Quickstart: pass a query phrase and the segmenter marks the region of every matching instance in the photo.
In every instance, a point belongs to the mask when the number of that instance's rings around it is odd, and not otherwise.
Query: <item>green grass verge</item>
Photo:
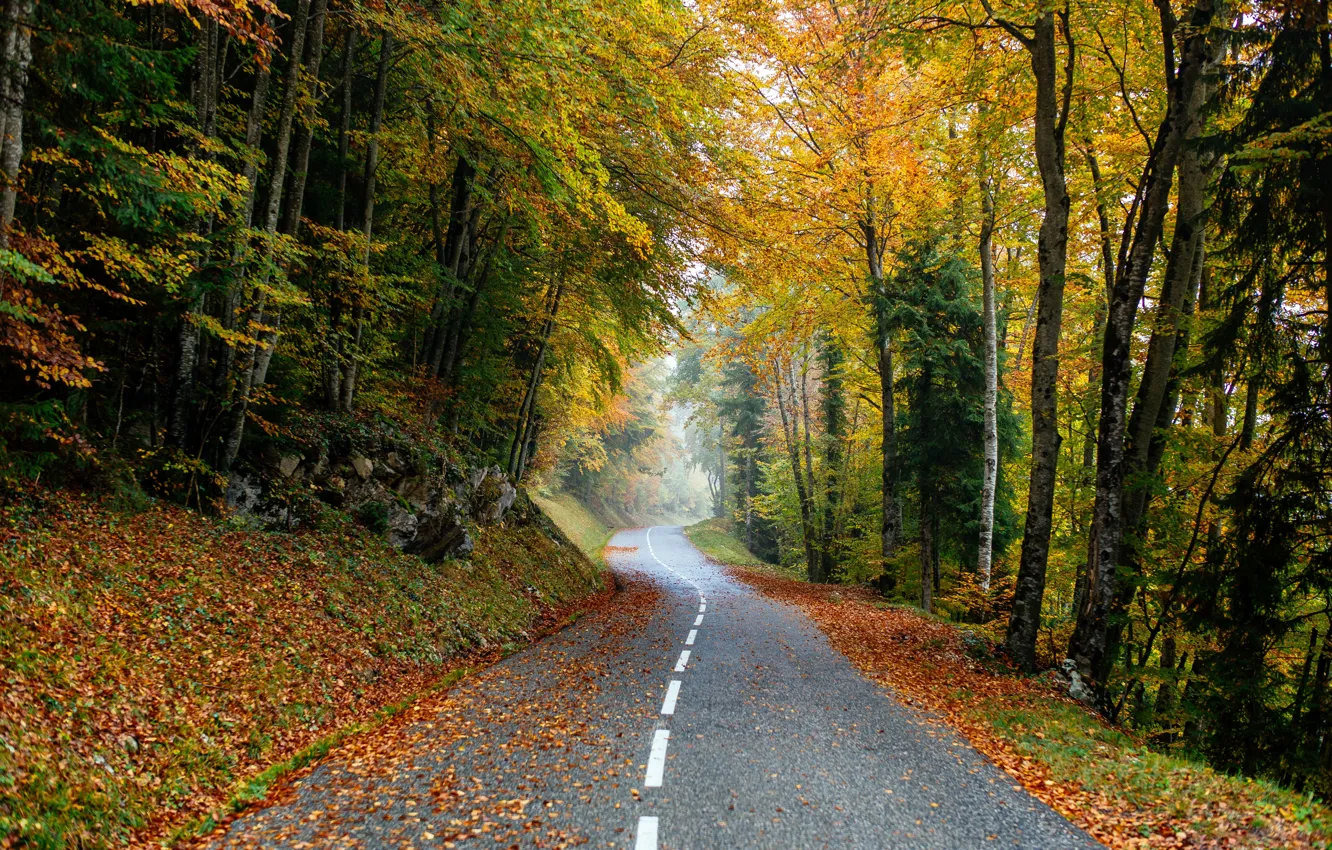
[[[712,518],[684,528],[684,532],[693,544],[711,558],[720,563],[732,566],[772,568],[771,566],[749,551],[730,531],[728,522],[720,518]]]
[[[532,493],[532,499],[575,545],[591,559],[601,563],[603,549],[615,532],[614,528],[610,527],[573,496],[566,493],[559,493],[549,496]]]

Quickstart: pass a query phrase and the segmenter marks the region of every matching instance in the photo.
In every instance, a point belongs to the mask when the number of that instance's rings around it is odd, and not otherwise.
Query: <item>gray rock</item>
[[[1067,658],[1061,663],[1062,677],[1068,681],[1068,695],[1077,701],[1090,705],[1094,700],[1094,694],[1085,684],[1077,669],[1077,665],[1074,659]]]
[[[364,480],[368,480],[371,476],[374,470],[374,463],[369,459],[359,455],[351,457],[350,462],[357,475]]]
[[[399,549],[403,549],[416,538],[419,521],[417,516],[404,508],[401,504],[394,502],[389,505],[387,539],[390,545]]]
[[[290,478],[296,471],[300,465],[303,459],[300,455],[290,455],[282,457],[278,464],[278,470],[283,477]]]
[[[248,515],[253,513],[259,508],[263,494],[263,488],[260,481],[248,475],[233,475],[229,479],[225,496],[225,500],[228,507],[235,512],[242,515]]]

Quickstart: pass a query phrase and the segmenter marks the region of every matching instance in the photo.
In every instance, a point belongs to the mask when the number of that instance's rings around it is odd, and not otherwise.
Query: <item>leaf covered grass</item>
[[[1111,848],[1262,848],[1327,848],[1332,842],[1332,812],[1321,803],[1269,782],[1221,774],[1196,762],[1157,751],[1104,721],[1092,711],[1066,697],[1050,675],[1023,678],[994,656],[991,644],[982,636],[903,607],[886,605],[868,590],[792,581],[756,569],[735,570],[737,577],[771,597],[798,606],[811,616],[836,647],[867,675],[893,691],[903,701],[933,713],[963,733],[973,745],[1032,793]]]
[[[253,531],[164,504],[125,514],[92,497],[64,495],[0,508],[0,846],[99,848],[155,842],[188,822],[259,799],[277,777],[321,755],[347,735],[442,681],[470,654],[498,654],[568,620],[571,611],[605,587],[601,570],[540,522],[481,528],[471,559],[432,565],[394,550],[381,539],[330,513],[322,527],[292,534]]]

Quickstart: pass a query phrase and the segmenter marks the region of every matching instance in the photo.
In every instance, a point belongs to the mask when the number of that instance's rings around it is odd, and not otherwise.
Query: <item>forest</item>
[[[513,481],[619,507],[626,516],[690,514],[685,473],[706,475],[710,513],[757,555],[817,583],[869,584],[889,600],[981,628],[1026,673],[1072,664],[1100,714],[1160,748],[1326,798],[1332,789],[1332,40],[1327,0],[1227,4],[1221,0],[484,0],[6,0],[0,61],[0,493],[13,500],[40,489],[136,490],[205,514],[225,513],[238,484],[298,441],[390,431],[441,455],[499,467]],[[671,423],[671,406],[689,413],[682,435]]]

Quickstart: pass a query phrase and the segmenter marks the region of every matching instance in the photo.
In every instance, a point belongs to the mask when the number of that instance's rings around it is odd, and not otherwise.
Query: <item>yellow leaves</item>
[[[88,247],[79,253],[83,260],[100,264],[113,279],[125,284],[132,283],[158,285],[173,293],[181,291],[195,270],[194,262],[200,251],[204,250],[205,240],[190,233],[182,233],[170,244],[137,245],[129,243],[121,238],[103,233],[83,233]]]

